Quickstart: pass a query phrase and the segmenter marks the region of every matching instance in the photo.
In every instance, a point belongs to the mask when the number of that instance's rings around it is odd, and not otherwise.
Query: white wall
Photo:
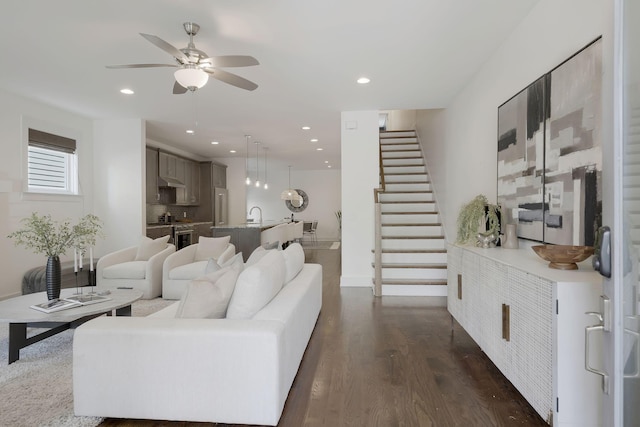
[[[444,119],[446,110],[442,109],[433,109],[431,110],[420,110],[416,111],[416,130],[423,152],[429,179],[438,207],[447,203],[447,173],[446,154],[445,150],[446,132]],[[450,241],[446,228],[443,227],[445,238]],[[453,235],[451,240],[455,240],[455,235]]]
[[[342,181],[342,265],[341,286],[372,286],[372,254],[374,231],[374,202],[373,189],[379,187],[379,142],[378,111],[351,111],[341,113],[341,159]]]
[[[119,120],[99,120],[94,122],[94,176],[95,212],[104,222],[105,238],[96,244],[96,251],[99,256],[126,247],[136,245],[141,237],[146,234],[145,197],[145,148],[146,142],[144,121],[140,119],[121,119]]]
[[[416,110],[385,110],[379,112],[382,114],[387,114],[386,130],[390,131],[403,130],[411,130],[415,129],[416,123]]]
[[[303,212],[293,214],[296,220],[311,221],[318,220],[317,236],[318,240],[335,240],[339,238],[338,224],[335,212],[341,209],[341,170],[313,170],[297,171],[292,168],[291,173],[291,184],[292,188],[303,190],[309,197],[309,205]],[[289,187],[289,171],[281,170],[270,171],[268,176],[269,184],[269,190],[252,186],[247,187],[247,217],[252,218],[256,221],[260,218],[257,208],[250,217],[248,213],[252,206],[259,206],[263,213],[263,220],[281,220],[286,217],[290,217],[292,213],[280,198],[281,192]]]
[[[4,279],[0,281],[0,300],[21,294],[21,283],[24,273],[31,268],[45,265],[46,259],[44,255],[37,255],[22,247],[15,247],[13,241],[7,238],[8,234],[20,228],[20,220],[35,211],[41,214],[50,214],[54,220],[70,219],[74,222],[85,214],[92,212],[93,203],[92,150],[92,122],[86,118],[73,114],[30,100],[0,91],[0,142],[2,149],[0,160],[0,268]],[[26,129],[30,126],[45,131],[76,139],[79,169],[80,196],[60,196],[28,195],[22,191],[26,181]],[[72,257],[68,255],[61,257],[61,261],[67,261]]]
[[[246,222],[247,190],[245,182],[246,175],[244,158],[219,158],[214,160],[218,163],[227,165],[227,181],[229,212],[229,224],[240,224]]]
[[[439,118],[444,124],[444,140],[440,141],[441,146],[432,149],[446,166],[446,174],[434,169],[434,186],[440,190],[446,189],[446,196],[439,194],[441,216],[450,240],[455,239],[456,221],[459,208],[478,194],[484,194],[492,201],[496,201],[497,151],[497,107],[532,82],[602,34],[607,38],[611,36],[611,24],[609,20],[612,2],[599,0],[541,0],[524,20],[487,61]],[[605,51],[610,48],[609,41],[605,39],[603,59],[611,56]],[[605,79],[610,78],[610,65],[605,61]],[[426,125],[425,116],[420,116],[418,128],[422,129]],[[604,137],[603,149],[609,141]]]

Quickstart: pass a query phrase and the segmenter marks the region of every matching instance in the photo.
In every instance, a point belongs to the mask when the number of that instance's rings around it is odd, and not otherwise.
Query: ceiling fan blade
[[[258,86],[258,85],[246,79],[232,73],[223,70],[210,68],[208,69],[203,69],[213,77],[223,82],[237,87],[243,89],[251,91],[255,90]]]
[[[200,63],[210,63],[212,67],[241,67],[259,65],[258,60],[251,56],[235,55],[228,55],[224,56],[218,56],[202,59],[201,58]]]
[[[133,68],[143,68],[164,67],[178,67],[178,65],[176,64],[127,64],[123,65],[109,65],[105,67],[111,69]]]
[[[183,94],[187,92],[187,88],[186,88],[181,85],[176,81],[174,84],[173,90],[173,94]]]
[[[176,48],[172,45],[160,38],[156,36],[142,33],[139,34],[156,46],[175,57],[183,62],[188,62],[188,57],[181,51]]]

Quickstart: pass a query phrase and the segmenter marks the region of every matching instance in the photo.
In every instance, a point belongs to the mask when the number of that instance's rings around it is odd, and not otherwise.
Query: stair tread
[[[415,201],[381,201],[378,203],[383,204],[413,204],[420,203],[435,204],[435,201],[423,201],[417,200]]]
[[[424,269],[422,268],[437,269],[447,269],[447,263],[382,263],[381,266],[383,268],[398,268],[402,269],[413,268]],[[371,265],[375,267],[375,262]]]
[[[382,236],[381,238],[384,240],[391,240],[389,239],[398,240],[410,240],[431,239],[444,239],[444,235],[426,235],[424,236]]]
[[[382,285],[447,285],[447,279],[430,279],[432,280],[426,279],[382,279]]]
[[[433,190],[384,190],[383,189],[382,194],[433,194]]]
[[[429,215],[438,214],[438,212],[434,211],[417,211],[415,212],[381,212],[382,215]]]
[[[381,253],[393,253],[414,254],[438,254],[447,253],[447,249],[381,249]],[[371,253],[376,252],[372,248]]]
[[[427,173],[425,172],[392,172],[390,173],[384,173],[385,177],[388,176],[395,176],[414,175],[427,175]]]
[[[435,222],[424,222],[422,223],[382,223],[381,226],[383,227],[387,226],[392,227],[397,227],[404,226],[414,227],[434,226],[432,227],[438,226],[442,226],[442,224],[438,222],[434,223]]]
[[[386,164],[388,165],[383,165],[383,168],[403,168],[408,167],[419,168],[423,168],[426,166],[423,164],[391,164],[393,165]]]

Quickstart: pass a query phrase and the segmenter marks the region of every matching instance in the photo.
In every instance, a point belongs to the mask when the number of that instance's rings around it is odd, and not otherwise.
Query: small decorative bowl
[[[577,263],[585,260],[594,253],[594,248],[590,246],[551,245],[537,245],[532,247],[536,254],[543,259],[549,262],[549,268],[564,270],[577,270],[578,268]]]

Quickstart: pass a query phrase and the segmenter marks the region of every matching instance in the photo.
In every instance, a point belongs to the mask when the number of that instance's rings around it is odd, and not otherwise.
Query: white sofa
[[[139,245],[119,250],[103,256],[98,260],[96,267],[96,286],[108,288],[129,287],[139,290],[143,292],[143,299],[149,299],[159,297],[162,292],[162,284],[163,262],[176,251],[175,245],[167,243],[169,236],[163,238],[152,240],[145,237]]]
[[[210,238],[201,236],[199,243],[187,246],[177,251],[166,258],[162,268],[162,297],[165,299],[180,299],[188,283],[192,280],[200,276],[204,273],[210,258],[221,264],[230,259],[235,253],[236,249],[234,245],[229,242],[231,236],[227,236],[220,238]],[[205,245],[209,246],[208,250],[203,250]]]
[[[73,377],[75,414],[81,416],[91,416],[247,424],[277,425],[290,389],[320,312],[322,301],[322,267],[316,264],[304,264],[298,274],[290,281],[263,307],[249,319],[189,319],[173,317],[181,302],[177,302],[147,318],[125,317],[99,317],[80,326],[75,333],[73,347]],[[239,286],[241,274],[233,294],[232,304]]]

